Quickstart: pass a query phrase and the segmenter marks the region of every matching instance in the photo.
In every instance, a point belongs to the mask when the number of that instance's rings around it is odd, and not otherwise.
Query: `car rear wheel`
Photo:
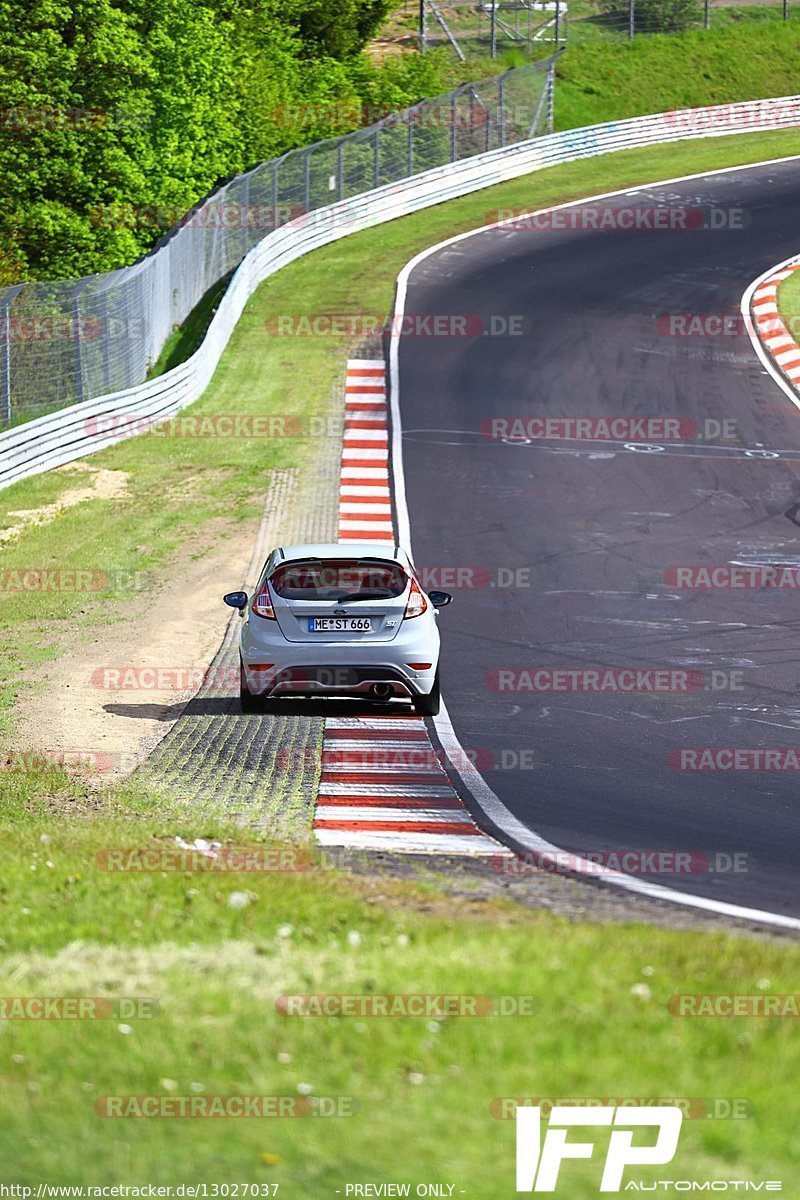
[[[439,714],[440,708],[440,678],[438,666],[431,693],[414,697],[413,704],[414,710],[417,715],[424,716],[434,716]]]
[[[240,708],[243,713],[253,713],[261,711],[263,706],[261,697],[253,694],[249,690],[243,665],[240,663]]]

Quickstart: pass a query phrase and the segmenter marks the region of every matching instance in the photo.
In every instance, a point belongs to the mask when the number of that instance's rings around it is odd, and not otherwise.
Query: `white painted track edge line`
[[[795,254],[756,278],[746,289],[741,301],[740,310],[744,317],[746,329],[755,353],[766,370],[795,406],[800,410],[800,397],[784,375],[777,369],[773,357],[766,349],[756,329],[751,328],[750,315],[753,296],[764,281],[772,276],[776,270],[781,270],[797,263],[800,254]]]
[[[337,721],[327,717],[323,733],[322,770],[316,796],[313,826],[318,843],[405,852],[469,855],[503,854],[503,848],[477,826],[440,763],[428,761],[435,753],[429,730],[422,718],[413,720],[410,739],[391,738],[395,729],[409,730],[402,721]],[[357,530],[388,530],[395,536],[388,468],[387,403],[383,400],[380,416],[347,415],[350,421],[359,419],[381,427],[378,439],[386,444],[387,470],[375,472],[384,485],[361,492],[345,482],[358,469],[346,467],[354,458],[347,442],[361,435],[344,430],[339,475],[339,539]],[[358,755],[374,755],[376,749],[405,756],[423,751],[424,763],[400,761],[358,763]],[[385,363],[380,359],[380,369],[372,368],[385,392]],[[448,832],[422,831],[423,825],[449,827]],[[369,513],[389,517],[389,521],[363,521]],[[399,828],[378,830],[369,827],[393,823]],[[350,378],[348,374],[345,404],[349,403]],[[350,737],[329,736],[344,729]],[[360,496],[359,501],[347,500],[347,493]],[[346,761],[356,751],[356,762]],[[358,360],[348,361],[349,370]],[[454,826],[460,827],[460,833],[452,832]]]
[[[317,807],[315,814],[315,822],[320,821],[375,823],[401,823],[410,826],[435,823],[450,825],[454,824],[478,828],[465,811],[432,805],[426,808],[412,808],[400,806],[384,806],[337,804],[328,801]]]
[[[437,734],[453,770],[460,779],[476,805],[500,832],[527,850],[563,855],[569,853],[547,842],[517,819],[493,791],[470,761],[461,746],[443,702],[440,715],[433,719]],[[621,874],[618,878],[603,881],[604,885],[616,887],[656,900],[669,902],[714,914],[800,932],[800,919],[697,896]],[[391,414],[391,455],[398,542],[413,559],[402,452],[402,426],[400,412],[399,364],[400,323],[393,318],[389,349],[389,402]],[[529,212],[550,212],[608,198],[644,191],[673,184],[798,160],[798,154],[685,175],[583,197]],[[398,275],[393,316],[404,316],[410,275],[417,265],[441,249],[499,226],[504,222],[494,222],[443,240],[423,250],[405,264]],[[787,382],[778,379],[760,344],[754,342],[758,356],[795,405],[800,409],[800,398],[793,394]],[[748,288],[742,302],[744,312],[757,285],[798,257],[794,256],[765,273]],[[579,869],[575,873],[597,880],[589,862],[575,856]]]

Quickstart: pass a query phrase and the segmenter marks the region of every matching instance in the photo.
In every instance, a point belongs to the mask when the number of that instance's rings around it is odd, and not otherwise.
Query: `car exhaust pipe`
[[[370,694],[379,700],[387,700],[393,693],[393,687],[388,683],[380,682],[372,685]]]

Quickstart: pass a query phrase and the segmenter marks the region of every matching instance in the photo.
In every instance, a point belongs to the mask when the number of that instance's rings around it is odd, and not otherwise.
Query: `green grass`
[[[708,31],[696,29],[673,35],[655,34],[634,39],[572,45],[558,62],[555,101],[556,129],[563,129],[673,109],[796,94],[800,29],[796,15],[787,23],[775,17],[722,24]]]
[[[677,1020],[664,1006],[674,992],[796,991],[798,948],[728,936],[577,924],[495,903],[443,900],[434,889],[374,877],[353,881],[332,870],[299,875],[113,874],[97,869],[99,848],[164,845],[177,835],[244,842],[219,816],[193,814],[132,782],[90,797],[76,780],[55,771],[31,776],[0,774],[0,838],[4,847],[0,902],[0,995],[155,996],[161,1007],[152,1019],[63,1022],[9,1021],[0,1026],[0,1173],[4,1183],[280,1182],[282,1195],[316,1198],[361,1181],[446,1181],[482,1200],[513,1195],[513,1122],[493,1119],[488,1105],[499,1096],[729,1097],[749,1100],[748,1120],[686,1122],[675,1177],[783,1178],[787,1195],[796,1179],[800,1140],[791,1123],[800,1052],[790,1020]],[[793,132],[656,147],[554,168],[339,241],[286,267],[254,295],[197,413],[323,414],[349,347],[346,338],[267,337],[264,322],[280,313],[389,312],[396,272],[418,250],[450,234],[477,226],[500,207],[531,207],[667,176],[800,152],[800,134]],[[136,439],[93,456],[92,465],[130,473],[126,499],[88,501],[0,548],[0,568],[55,565],[155,573],[167,554],[212,515],[254,516],[271,467],[308,463],[308,438],[251,441]],[[13,593],[0,596],[0,698],[5,716],[36,662],[123,611],[123,594]],[[354,1097],[355,1116],[324,1120],[111,1120],[94,1114],[99,1095],[193,1092],[291,1094],[308,1082],[316,1095]],[[292,992],[534,994],[534,1016],[444,1020],[435,1027],[420,1019],[291,1019],[275,1013],[275,995]],[[16,523],[11,511],[52,502],[76,480],[50,473],[0,493],[0,530]],[[569,1166],[569,1200],[597,1195],[595,1164]],[[233,891],[247,893],[246,908],[229,906]]]
[[[800,272],[795,272],[784,280],[779,285],[776,299],[781,316],[789,331],[796,341],[800,342]]]
[[[615,41],[629,41],[629,19],[627,5],[622,1],[613,13],[601,14],[593,0],[573,0],[569,7],[566,43],[571,50],[592,43],[608,46]],[[749,24],[784,23],[780,3],[771,2],[765,4],[724,7],[712,6],[710,31],[704,30],[702,5],[698,5],[698,16],[688,29],[670,36],[683,37],[686,32],[704,36],[717,35],[732,27],[741,27]],[[637,16],[634,41],[661,35],[641,18]]]
[[[568,41],[556,69],[555,128],[560,130],[673,109],[796,94],[800,39],[797,10],[790,9],[790,20],[783,22],[778,5],[713,8],[711,30],[695,27],[676,34],[642,34],[631,40],[626,37],[627,21],[599,16],[590,0],[579,0],[570,6]],[[466,64],[453,59],[443,69],[448,87],[552,54],[553,44],[537,43],[529,55],[522,46],[504,47],[496,60],[490,60],[487,47],[465,38]]]
[[[268,335],[265,322],[281,314],[345,313],[389,314],[395,278],[402,265],[417,251],[447,236],[491,221],[498,209],[534,207],[663,177],[800,152],[800,132],[783,132],[702,140],[624,152],[545,170],[338,241],[291,264],[263,284],[248,305],[205,395],[190,411],[194,415],[270,413],[300,418],[304,432],[330,409],[331,388],[341,373],[348,342],[347,336],[296,337]],[[128,573],[144,581],[156,579],[159,565],[207,519],[223,516],[239,521],[259,513],[270,469],[306,465],[313,445],[309,436],[257,439],[205,438],[154,438],[146,436],[128,440],[86,459],[93,466],[129,473],[127,498],[89,501],[65,511],[51,524],[28,528],[15,543],[0,545],[0,570],[62,567]],[[0,733],[11,730],[10,708],[32,666],[44,655],[57,655],[66,635],[88,636],[96,620],[118,615],[126,594],[121,591],[94,594],[0,592]],[[62,471],[31,478],[0,492],[0,531],[17,523],[12,511],[55,503],[65,490],[86,482]],[[352,279],[359,280],[357,300],[353,298]]]
[[[446,1181],[482,1200],[513,1195],[513,1122],[491,1116],[495,1097],[721,1097],[747,1100],[747,1120],[687,1120],[674,1166],[677,1178],[781,1178],[791,1196],[800,1142],[790,1120],[800,1062],[800,1047],[791,1020],[684,1020],[670,1015],[666,1002],[674,993],[789,992],[796,989],[800,948],[718,935],[666,932],[633,925],[609,929],[521,911],[500,903],[444,900],[431,890],[374,876],[350,882],[335,870],[290,875],[114,874],[97,869],[95,855],[100,848],[167,844],[168,836],[218,833],[239,845],[243,837],[163,810],[147,819],[147,799],[119,792],[112,810],[59,822],[29,811],[4,851],[2,996],[147,997],[158,1002],[156,1015],[95,1021],[8,1021],[0,1038],[0,1170],[4,1183],[279,1182],[289,1195],[317,1198],[361,1180]],[[352,1097],[354,1116],[300,1120],[112,1120],[95,1115],[98,1096],[192,1093],[290,1095],[307,1082],[318,1096]],[[287,1017],[276,1012],[275,998],[286,993],[404,994],[421,993],[533,997],[531,1015],[443,1019]],[[597,1195],[596,1164],[566,1167],[571,1200]],[[230,907],[233,892],[246,892],[246,908]],[[664,1177],[663,1169],[635,1172],[647,1181]],[[280,1159],[267,1168],[263,1153]]]
[[[168,337],[157,360],[148,373],[148,379],[160,375],[178,365],[192,355],[201,343],[231,278],[232,271],[221,278],[207,291],[189,315],[184,323],[175,329]]]

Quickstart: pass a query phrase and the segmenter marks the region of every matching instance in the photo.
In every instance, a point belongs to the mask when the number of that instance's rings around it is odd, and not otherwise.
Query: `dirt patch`
[[[83,475],[89,477],[87,485],[65,490],[57,501],[34,509],[10,510],[8,516],[18,519],[16,523],[0,530],[0,544],[15,542],[29,527],[47,525],[58,518],[63,512],[87,501],[117,499],[127,496],[128,471],[100,469],[85,463],[75,463],[55,470],[53,475]]]
[[[156,587],[117,607],[111,624],[96,624],[89,636],[64,648],[56,660],[38,673],[36,694],[17,701],[17,725],[12,745],[19,750],[37,749],[70,757],[70,770],[98,787],[130,773],[170,729],[197,688],[221,641],[231,612],[222,602],[223,592],[239,587],[245,575],[259,527],[259,518],[238,522],[217,518],[203,524],[159,569]]]
[[[406,52],[417,48],[418,38],[415,34],[403,34],[396,37],[377,38],[368,44],[366,51],[372,63],[380,65],[391,57],[398,57]]]

